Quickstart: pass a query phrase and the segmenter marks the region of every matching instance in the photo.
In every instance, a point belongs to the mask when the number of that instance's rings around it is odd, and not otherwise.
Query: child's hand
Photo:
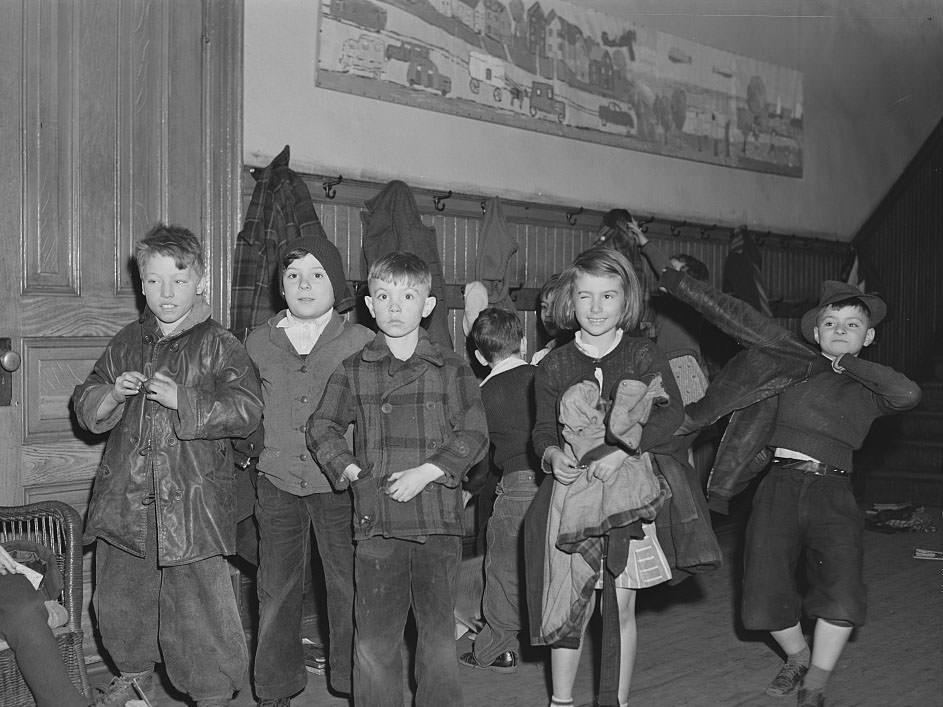
[[[357,480],[362,470],[358,465],[351,463],[344,470],[342,474],[342,478],[346,479],[349,484]]]
[[[594,477],[598,479],[602,482],[608,481],[621,469],[623,461],[628,457],[628,453],[622,450],[616,450],[601,459],[591,462],[587,470],[587,475],[590,479]]]
[[[399,502],[406,502],[412,499],[422,491],[428,484],[444,475],[443,471],[434,465],[430,464],[424,464],[417,467],[394,473],[390,475],[386,490],[387,495],[392,499]]]
[[[0,546],[0,575],[12,574],[16,573],[17,564],[1,544]]]
[[[124,402],[126,398],[137,394],[146,380],[144,374],[137,371],[126,371],[118,376],[114,384],[111,394],[115,401],[120,404]]]
[[[145,397],[149,400],[153,400],[165,407],[172,410],[176,410],[178,406],[177,385],[172,379],[165,374],[157,372],[144,383]]]
[[[649,241],[636,221],[633,219],[630,221],[620,221],[620,225],[637,243],[640,247],[644,247]]]
[[[563,450],[558,448],[553,448],[549,453],[549,462],[555,479],[561,483],[568,485],[572,483],[579,475],[585,471],[585,468],[579,466],[575,458]]]

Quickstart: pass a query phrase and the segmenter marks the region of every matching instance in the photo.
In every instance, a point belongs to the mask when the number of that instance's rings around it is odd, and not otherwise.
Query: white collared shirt
[[[524,360],[516,356],[509,356],[493,366],[488,374],[479,384],[480,387],[493,377],[502,373],[523,365],[530,365]]]
[[[624,332],[621,328],[617,328],[615,337],[611,345],[606,350],[601,351],[594,345],[583,341],[582,332],[583,331],[579,330],[575,333],[574,342],[577,348],[586,355],[598,361],[616,348],[623,338]],[[597,364],[594,372],[594,376],[601,390],[603,389],[603,380],[602,371]]]
[[[331,319],[334,310],[330,310],[314,320],[299,319],[286,310],[286,316],[276,324],[277,328],[285,329],[286,334],[296,351],[301,355],[307,355],[313,348]]]

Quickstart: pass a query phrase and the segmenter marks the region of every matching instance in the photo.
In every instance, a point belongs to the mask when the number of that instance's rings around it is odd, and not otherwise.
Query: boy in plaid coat
[[[330,377],[320,404],[307,425],[307,444],[337,489],[352,487],[354,497],[355,587],[354,703],[382,707],[404,705],[401,645],[408,612],[412,608],[418,631],[416,658],[417,707],[462,704],[455,655],[453,609],[463,530],[462,477],[485,453],[488,443],[486,418],[474,373],[459,355],[432,342],[419,323],[433,311],[437,299],[430,296],[431,277],[428,266],[412,253],[394,252],[377,259],[370,268],[366,304],[379,328],[378,336],[360,352],[346,359]],[[343,433],[354,423],[354,449],[351,453]]]

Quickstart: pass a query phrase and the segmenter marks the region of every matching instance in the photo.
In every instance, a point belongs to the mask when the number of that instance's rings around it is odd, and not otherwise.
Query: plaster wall
[[[245,90],[244,159],[248,166],[262,166],[289,143],[295,170],[381,182],[399,178],[414,186],[603,210],[621,205],[639,213],[727,225],[745,223],[756,229],[850,241],[943,115],[943,0],[583,0],[578,3],[676,36],[801,71],[804,79],[804,177],[783,177],[658,156],[490,124],[317,88],[318,0],[245,0]]]

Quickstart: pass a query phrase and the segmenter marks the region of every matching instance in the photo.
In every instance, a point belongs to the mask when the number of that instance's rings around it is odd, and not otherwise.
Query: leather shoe
[[[507,674],[516,672],[518,668],[518,660],[516,652],[512,651],[505,651],[498,656],[493,662],[487,665],[479,663],[472,652],[468,652],[461,655],[459,659],[460,664],[469,667],[481,669],[485,669],[500,673]]]

